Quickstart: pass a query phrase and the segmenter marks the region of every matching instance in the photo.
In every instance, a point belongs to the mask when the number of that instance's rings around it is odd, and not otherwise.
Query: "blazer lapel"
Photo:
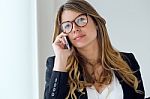
[[[135,95],[134,89],[127,84],[120,76],[115,70],[114,73],[115,71],[115,75],[118,79],[122,87],[123,91],[123,96],[124,98],[122,99],[134,99],[134,93]]]

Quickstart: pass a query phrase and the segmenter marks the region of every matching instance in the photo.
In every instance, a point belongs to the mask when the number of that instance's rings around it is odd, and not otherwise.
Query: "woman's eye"
[[[76,22],[79,26],[84,24],[87,23],[87,19],[85,17],[81,17],[77,19]]]
[[[84,22],[85,18],[80,18],[79,17],[78,22]]]
[[[66,26],[65,24],[65,29],[71,28],[70,27],[70,25],[68,23]]]

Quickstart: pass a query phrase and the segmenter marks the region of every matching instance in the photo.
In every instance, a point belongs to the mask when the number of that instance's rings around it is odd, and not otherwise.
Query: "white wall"
[[[37,53],[37,42],[36,21],[36,0],[0,0],[0,99],[38,99],[38,82]]]
[[[107,22],[107,26],[111,41],[115,48],[119,49],[121,51],[130,52],[134,53],[135,56],[140,65],[145,88],[146,92],[146,97],[150,95],[150,85],[149,87],[150,80],[148,76],[150,74],[148,74],[150,67],[150,61],[148,61],[150,57],[149,51],[150,49],[148,42],[150,42],[149,36],[150,38],[150,27],[149,29],[150,23],[150,19],[149,21],[150,13],[150,5],[149,7],[150,1],[148,0],[97,0],[86,0],[88,1],[94,6],[101,15],[105,18]],[[43,97],[44,87],[43,89],[44,84],[45,74],[45,66],[46,58],[49,56],[53,55],[53,52],[51,46],[51,34],[53,29],[53,25],[54,19],[58,6],[62,4],[62,3],[67,0],[49,0],[41,1],[39,0],[38,7],[39,7],[38,12],[38,19],[39,25],[38,23],[39,39],[39,61],[40,67],[39,71],[40,75],[40,97]]]

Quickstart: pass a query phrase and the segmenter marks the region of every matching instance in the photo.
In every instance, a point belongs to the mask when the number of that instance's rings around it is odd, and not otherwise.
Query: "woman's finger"
[[[56,38],[54,42],[57,43],[63,42],[61,43],[66,44],[64,37],[68,35],[66,34],[64,34],[63,32],[59,34]]]

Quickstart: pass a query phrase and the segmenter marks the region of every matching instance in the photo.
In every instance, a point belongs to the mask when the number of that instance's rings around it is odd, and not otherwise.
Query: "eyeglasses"
[[[79,27],[83,27],[87,25],[88,21],[87,14],[80,14],[80,15],[76,17],[73,21],[66,21],[62,23],[61,23],[60,27],[62,31],[63,32],[67,34],[71,32],[73,28],[73,24],[74,22],[76,26],[77,25]]]

